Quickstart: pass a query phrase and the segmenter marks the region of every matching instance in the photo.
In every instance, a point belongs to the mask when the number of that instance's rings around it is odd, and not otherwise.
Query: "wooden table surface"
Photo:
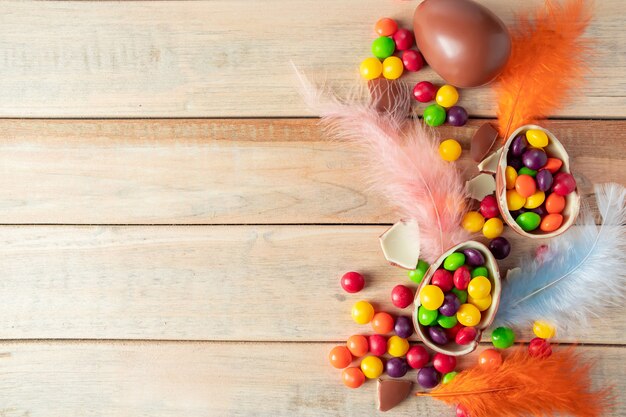
[[[407,280],[404,272],[385,264],[376,236],[397,219],[389,203],[369,192],[359,168],[357,149],[329,142],[296,93],[290,61],[339,85],[358,83],[357,65],[368,53],[374,21],[388,15],[408,26],[416,1],[368,0],[220,0],[186,2],[58,2],[2,1],[0,17],[0,257],[3,271],[0,283],[0,416],[359,416],[375,414],[375,383],[353,390],[345,389],[325,358],[331,347],[363,329],[349,319],[350,304],[361,298],[375,300],[378,307],[397,312],[388,302],[391,286]],[[598,56],[593,61],[593,73],[575,101],[544,124],[566,143],[583,191],[600,181],[626,182],[626,4],[621,0],[599,0],[589,34],[597,39]],[[593,385],[613,384],[622,403],[610,416],[626,416],[626,320],[623,307],[592,321],[587,331],[558,335],[559,343],[579,343],[578,349],[597,361]],[[440,135],[457,137],[467,150],[470,136],[485,118],[494,117],[494,96],[488,88],[461,91],[463,104],[474,118],[463,128],[439,127]],[[409,399],[389,415],[453,416],[452,410],[431,399]],[[359,296],[347,295],[338,285],[338,275],[350,269],[367,272],[368,286]],[[539,4],[539,0],[482,0],[508,23],[515,12]],[[518,252],[503,263],[505,267],[534,245],[507,232]],[[440,81],[430,69],[406,79]],[[470,166],[466,151],[460,164]]]

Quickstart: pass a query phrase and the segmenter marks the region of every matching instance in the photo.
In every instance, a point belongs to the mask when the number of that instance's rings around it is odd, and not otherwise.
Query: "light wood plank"
[[[310,115],[295,92],[290,61],[343,86],[357,84],[358,63],[369,54],[373,23],[381,16],[393,16],[408,28],[416,2],[364,0],[268,0],[262,1],[221,0],[180,2],[39,2],[3,1],[3,16],[0,30],[0,117],[158,117],[295,116]],[[597,39],[599,53],[593,62],[593,73],[573,104],[559,112],[560,116],[591,117],[624,117],[626,104],[626,44],[622,28],[626,15],[626,6],[622,0],[605,0],[597,2],[595,18],[588,32]],[[473,115],[491,116],[495,115],[493,95],[487,87],[462,91],[462,102]],[[523,11],[544,1],[481,0],[507,23],[512,22],[513,13]],[[406,79],[441,80],[428,69]]]
[[[330,341],[344,339],[355,333],[370,333],[370,326],[358,326],[350,318],[351,305],[362,298],[373,301],[377,309],[410,315],[410,308],[402,312],[390,305],[391,288],[399,283],[410,284],[405,271],[386,265],[376,239],[386,227],[285,226],[108,227],[5,226],[0,228],[0,255],[3,271],[0,287],[0,326],[4,339],[162,339],[268,341]],[[617,307],[612,313],[592,321],[584,331],[559,334],[558,340],[611,344],[626,343],[626,319]],[[347,294],[339,286],[339,276],[348,270],[358,270],[367,275],[367,287],[358,294]],[[515,263],[515,258],[536,246],[529,240],[509,235],[515,251],[502,265],[504,269]],[[530,329],[518,329],[520,338],[529,339]]]
[[[389,204],[370,191],[365,183],[360,155],[356,148],[328,141],[315,119],[197,120],[10,120],[0,120],[0,154],[1,223],[130,224],[342,223],[394,223],[397,218]],[[545,124],[567,145],[576,174],[588,180],[580,183],[588,193],[591,183],[606,181],[626,182],[626,163],[622,152],[626,138],[626,122],[622,121],[552,121]],[[471,135],[483,121],[475,119],[463,128],[441,127],[436,130],[442,138],[455,137],[468,149]],[[469,177],[476,170],[466,151],[460,164]]]
[[[0,384],[3,394],[0,400],[1,415],[16,417],[53,417],[114,415],[119,416],[264,416],[319,416],[338,415],[345,416],[382,415],[376,411],[376,383],[370,380],[358,390],[347,389],[340,382],[339,371],[330,367],[326,358],[333,344],[235,343],[168,343],[18,342],[0,344],[2,371]],[[623,416],[626,412],[624,406],[626,349],[622,347],[581,347],[577,347],[584,357],[597,360],[592,376],[595,388],[612,384],[621,403],[608,417]],[[410,397],[391,412],[395,416],[440,416],[453,415],[454,411],[435,399]],[[469,366],[477,359],[476,352],[459,362],[459,369]],[[415,379],[415,371],[410,371],[405,378]]]

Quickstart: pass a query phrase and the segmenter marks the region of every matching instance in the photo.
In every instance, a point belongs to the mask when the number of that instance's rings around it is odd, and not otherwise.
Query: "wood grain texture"
[[[7,224],[167,224],[394,223],[397,219],[390,204],[368,190],[359,152],[356,148],[328,141],[315,119],[187,120],[22,120],[0,119],[0,154],[0,196],[1,222]],[[590,192],[592,183],[611,181],[626,184],[626,161],[620,151],[626,139],[626,121],[550,121],[545,123],[566,145],[571,157],[574,171],[584,192]],[[471,136],[484,120],[473,120],[463,128],[442,127],[435,130],[442,138],[455,137],[468,149]],[[477,170],[465,151],[459,163],[468,178]]]
[[[402,312],[391,305],[389,292],[398,282],[411,285],[404,270],[387,265],[381,254],[377,238],[386,228],[371,226],[270,226],[119,227],[5,226],[0,229],[0,257],[3,261],[3,278],[0,282],[0,326],[5,339],[162,339],[260,341],[329,341],[344,340],[353,333],[371,332],[370,326],[355,325],[350,316],[351,304],[361,299],[371,300],[377,309],[410,315],[410,308]],[[591,321],[584,330],[559,333],[557,340],[590,343],[622,344],[626,342],[624,316],[617,307],[612,313]],[[358,294],[346,294],[339,285],[339,276],[349,270],[359,270],[367,276],[367,287]],[[516,257],[535,248],[535,244],[508,231],[515,253],[502,263],[503,271],[516,262]],[[520,338],[528,340],[531,326],[520,329]]]
[[[4,1],[0,37],[0,117],[188,117],[295,116],[310,115],[295,92],[290,61],[318,76],[343,86],[353,86],[357,84],[359,62],[369,55],[374,23],[380,16],[392,16],[408,27],[417,2],[364,0],[266,0],[262,1],[221,0],[217,1],[44,2],[34,6],[31,2]],[[626,45],[622,23],[626,18],[626,6],[622,0],[597,1],[595,17],[588,33],[597,39],[598,57],[592,62],[593,72],[576,102],[559,112],[558,116],[591,117],[624,117],[626,105]],[[461,104],[466,106],[472,115],[494,116],[494,100],[489,88],[463,90]],[[542,1],[480,0],[510,24],[514,13],[526,10]],[[405,79],[414,82],[419,79],[441,81],[429,68]]]
[[[157,416],[188,417],[213,416],[344,416],[383,415],[376,411],[376,383],[370,380],[358,390],[349,390],[340,383],[340,371],[329,367],[326,357],[333,345],[326,343],[287,344],[283,343],[162,343],[24,342],[8,343],[0,343],[2,373],[0,377],[0,412],[7,417],[53,417],[114,415],[121,417]],[[626,367],[622,348],[579,346],[578,350],[586,357],[597,361],[592,374],[593,386],[597,388],[612,384],[621,404],[612,412],[602,417],[616,417],[625,415],[624,401]],[[410,397],[388,414],[396,416],[452,416],[454,411],[435,399]],[[462,359],[458,366],[465,367],[475,363],[475,353]],[[410,371],[405,378],[415,380],[415,371]]]

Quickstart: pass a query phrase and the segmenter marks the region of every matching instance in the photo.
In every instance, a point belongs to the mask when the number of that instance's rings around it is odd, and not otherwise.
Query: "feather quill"
[[[597,205],[602,218],[601,224],[597,226],[589,208],[584,206],[576,226],[572,227],[565,233],[551,240],[545,253],[539,258],[526,258],[521,260],[520,269],[511,273],[503,286],[496,324],[525,325],[539,319],[545,319],[563,329],[585,326],[589,316],[599,316],[606,308],[614,305],[621,306],[624,296],[626,274],[624,268],[626,260],[626,190],[622,185],[610,183],[595,186]]]
[[[589,63],[592,50],[590,40],[582,37],[592,16],[590,0],[565,0],[564,5],[552,0],[546,0],[545,4],[530,14],[519,15],[511,28],[512,47],[511,56],[498,81],[494,86],[498,100],[498,126],[501,137],[506,140],[511,132],[521,126],[547,117],[557,110],[563,107],[573,98],[576,88],[581,86],[590,67]]]
[[[517,347],[498,369],[491,369],[478,365],[461,372],[450,382],[442,385],[427,393],[416,393],[419,397],[428,396],[441,400],[449,404],[461,404],[471,417],[490,417],[496,415],[500,417],[543,416],[552,416],[558,413],[580,417],[600,417],[606,415],[614,405],[614,396],[610,386],[593,392],[590,375],[591,363],[575,351],[573,347],[557,350],[548,358],[536,358],[529,355],[525,347]]]
[[[450,247],[467,239],[469,234],[461,227],[461,220],[466,211],[467,192],[460,173],[454,166],[442,160],[438,153],[438,143],[431,130],[427,130],[418,120],[406,119],[404,110],[410,101],[409,90],[405,85],[394,83],[388,88],[395,88],[395,105],[383,111],[377,110],[377,100],[364,104],[356,98],[358,94],[349,99],[341,100],[329,89],[316,86],[301,73],[295,70],[300,82],[301,93],[309,108],[321,116],[321,121],[333,139],[358,145],[363,151],[364,161],[360,169],[373,187],[394,205],[403,219],[415,219],[419,225],[421,248],[420,257],[431,262]],[[372,94],[379,97],[386,94]]]

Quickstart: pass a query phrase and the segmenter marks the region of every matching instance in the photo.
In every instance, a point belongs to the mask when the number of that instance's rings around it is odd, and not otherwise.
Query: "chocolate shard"
[[[408,380],[378,379],[377,389],[378,397],[378,410],[383,412],[391,410],[409,396],[410,392],[411,392],[413,383]]]
[[[411,103],[408,86],[402,82],[393,80],[388,80],[384,78],[380,78],[368,81],[368,86],[372,103],[379,113],[397,113],[399,118],[405,118],[409,116],[411,111]]]
[[[471,140],[470,152],[472,159],[476,162],[480,162],[490,153],[496,142],[498,137],[498,130],[490,123],[484,123],[474,134]]]

